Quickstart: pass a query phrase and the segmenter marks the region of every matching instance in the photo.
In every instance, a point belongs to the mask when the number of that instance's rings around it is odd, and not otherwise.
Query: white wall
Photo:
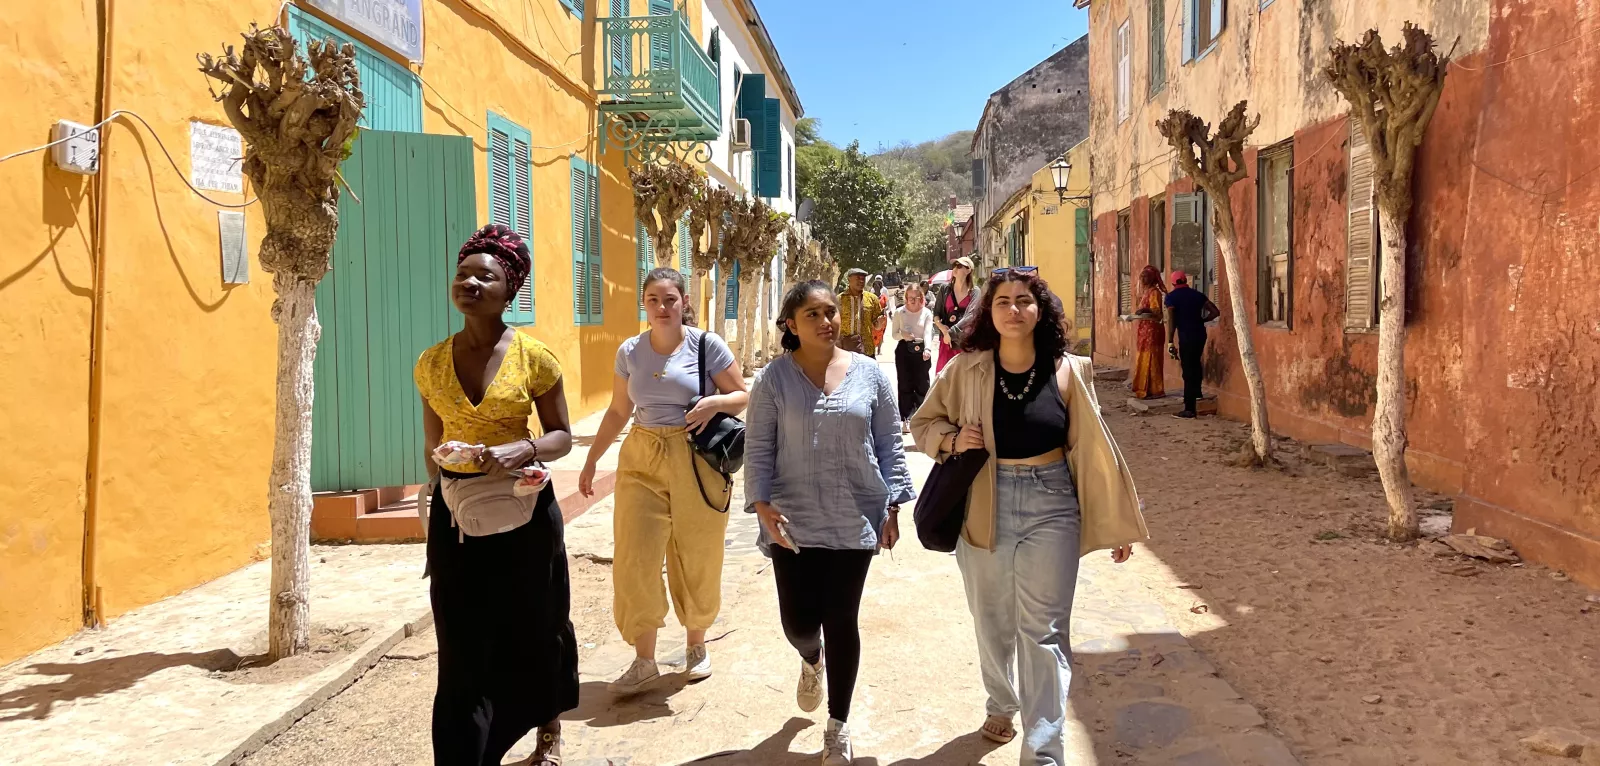
[[[793,214],[796,209],[795,191],[791,188],[788,164],[795,145],[794,131],[796,120],[795,107],[776,84],[776,77],[768,72],[751,31],[726,0],[702,0],[702,28],[699,32],[700,40],[709,40],[713,29],[721,29],[722,136],[711,144],[712,156],[711,163],[733,178],[740,187],[737,191],[748,192],[753,186],[754,153],[749,151],[733,153],[729,149],[737,95],[734,91],[735,70],[745,73],[768,74],[767,98],[778,97],[782,105],[781,123],[784,167],[782,196],[765,200],[777,211]]]

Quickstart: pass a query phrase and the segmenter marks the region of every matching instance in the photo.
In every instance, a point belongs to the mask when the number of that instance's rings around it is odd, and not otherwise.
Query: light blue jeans
[[[1065,461],[1041,466],[997,466],[997,494],[995,510],[995,551],[989,552],[960,541],[956,554],[975,624],[983,685],[988,695],[987,714],[1010,717],[1021,710],[1021,766],[1064,766],[1065,705],[1071,677],[1070,619],[1079,565],[1080,511],[1071,474]],[[1020,694],[1013,681],[1013,657],[1020,675]]]

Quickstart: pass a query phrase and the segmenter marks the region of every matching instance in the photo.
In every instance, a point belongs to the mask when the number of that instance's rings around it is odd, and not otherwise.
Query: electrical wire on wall
[[[241,204],[226,203],[212,199],[195,187],[184,174],[166,147],[160,136],[143,116],[130,110],[115,110],[108,117],[96,124],[88,126],[88,130],[97,130],[123,116],[131,117],[139,121],[157,144],[175,172],[192,193],[204,200],[219,207],[238,209],[248,207],[259,201],[259,196]],[[0,157],[0,163],[48,149],[59,144],[72,140],[75,136],[67,136],[42,145],[22,150]]]

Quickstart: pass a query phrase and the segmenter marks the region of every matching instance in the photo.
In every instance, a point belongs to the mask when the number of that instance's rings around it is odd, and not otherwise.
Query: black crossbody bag
[[[721,475],[731,491],[732,475],[742,467],[745,453],[745,423],[740,419],[726,413],[717,413],[699,433],[690,432],[690,442],[696,454],[710,467]],[[705,395],[705,346],[710,333],[702,331],[697,352],[697,367],[699,395],[689,402],[688,409],[692,409]],[[726,513],[731,503],[732,495],[730,490],[727,503],[720,508],[711,501],[696,468],[695,477],[703,498],[707,505]]]

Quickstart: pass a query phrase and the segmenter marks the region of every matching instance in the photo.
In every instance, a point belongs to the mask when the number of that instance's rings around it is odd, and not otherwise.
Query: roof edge
[[[783,63],[776,46],[770,35],[755,6],[754,0],[732,0],[732,3],[744,11],[746,26],[752,28],[757,44],[773,71],[766,74],[775,75],[780,87],[791,104],[797,121],[804,116],[804,109],[793,83]]]

